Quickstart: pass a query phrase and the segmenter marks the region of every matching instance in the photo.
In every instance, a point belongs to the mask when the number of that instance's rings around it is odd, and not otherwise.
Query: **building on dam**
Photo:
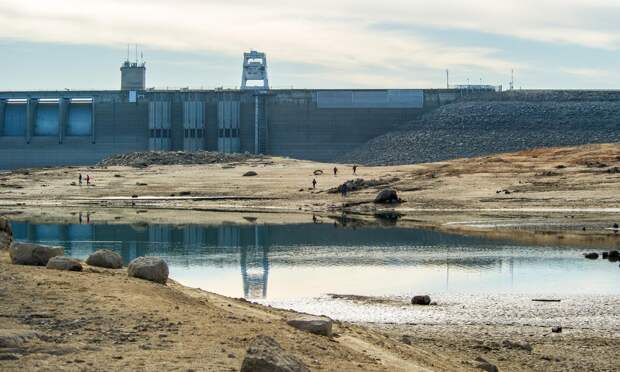
[[[463,93],[462,89],[358,89],[270,89],[267,76],[267,58],[263,52],[244,53],[241,89],[195,90],[191,89],[163,90],[146,87],[146,65],[142,62],[126,60],[122,65],[120,91],[0,91],[0,168],[92,164],[112,154],[139,151],[192,151],[249,152],[323,161],[329,161],[365,142],[413,119],[426,110],[454,100]]]

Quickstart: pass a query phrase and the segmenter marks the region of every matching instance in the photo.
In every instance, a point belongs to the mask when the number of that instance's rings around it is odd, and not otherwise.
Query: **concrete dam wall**
[[[377,164],[430,161],[544,145],[557,145],[618,140],[616,134],[620,132],[616,102],[620,102],[620,91],[522,91],[496,92],[456,89],[404,90],[222,90],[54,91],[0,92],[0,169],[27,167],[94,164],[109,155],[137,151],[191,151],[250,152],[322,161],[344,161]],[[407,136],[394,131],[407,127]],[[564,132],[564,136],[556,137],[557,132]],[[529,141],[534,137],[542,140]]]
[[[7,169],[25,167],[93,164],[109,155],[137,151],[192,151],[251,152],[323,161],[329,161],[443,103],[458,99],[458,92],[450,90],[284,90],[250,91],[231,90],[199,91],[182,90],[168,91],[65,91],[0,92],[0,168]]]

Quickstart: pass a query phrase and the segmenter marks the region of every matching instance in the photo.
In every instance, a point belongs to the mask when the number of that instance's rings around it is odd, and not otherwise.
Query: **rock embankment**
[[[620,101],[554,102],[496,101],[498,102],[462,102],[446,105],[424,115],[400,129],[375,138],[339,159],[342,163],[358,163],[372,165],[390,165],[431,162],[467,157],[472,157],[504,152],[511,152],[543,147],[570,146],[594,143],[620,142]]]
[[[147,151],[145,152],[135,152],[113,155],[99,162],[97,166],[123,166],[144,167],[154,165],[180,165],[203,164],[225,163],[245,161],[252,159],[263,159],[262,155],[256,155],[247,153],[241,154],[227,154],[215,152],[203,151],[194,152],[172,151]]]

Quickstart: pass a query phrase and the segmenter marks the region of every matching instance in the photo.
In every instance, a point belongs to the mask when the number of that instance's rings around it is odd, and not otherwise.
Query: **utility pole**
[[[509,91],[510,90],[512,91],[514,88],[514,69],[511,69],[511,79],[509,87]]]
[[[450,70],[446,69],[446,88],[449,89],[450,89],[449,78],[449,71]]]

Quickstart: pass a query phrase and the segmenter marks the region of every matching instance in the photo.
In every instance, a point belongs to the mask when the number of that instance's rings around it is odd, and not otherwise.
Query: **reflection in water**
[[[355,229],[335,227],[330,224],[248,225],[225,224],[219,225],[111,224],[45,224],[13,223],[15,239],[63,245],[69,255],[83,259],[97,249],[106,248],[119,252],[126,264],[135,257],[153,255],[162,257],[169,263],[172,277],[185,284],[232,296],[242,295],[247,298],[285,298],[289,296],[309,297],[330,292],[369,295],[409,294],[415,291],[472,293],[513,292],[597,291],[601,293],[618,293],[619,270],[598,262],[589,262],[581,258],[580,250],[566,248],[525,246],[512,242],[460,236],[419,229],[369,227]],[[242,283],[238,282],[240,271]]]

